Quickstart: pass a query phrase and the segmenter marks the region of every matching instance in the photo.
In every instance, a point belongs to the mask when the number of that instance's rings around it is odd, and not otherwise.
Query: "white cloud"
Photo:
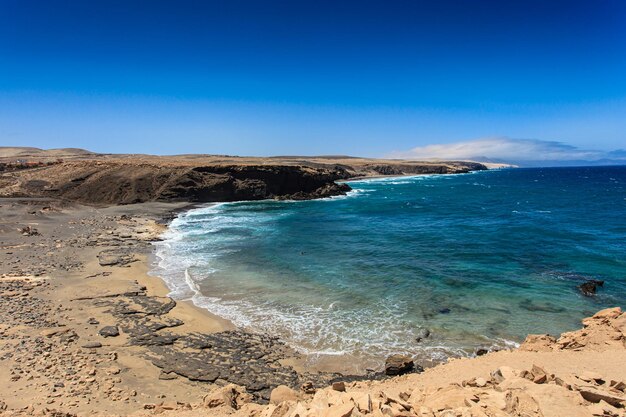
[[[615,152],[610,153],[599,151],[582,149],[559,142],[530,139],[515,139],[503,137],[488,138],[445,144],[436,144],[413,148],[407,151],[399,151],[393,152],[388,156],[392,158],[411,159],[454,159],[475,160],[486,159],[505,161],[553,161],[586,160],[593,161],[608,157],[616,158]]]

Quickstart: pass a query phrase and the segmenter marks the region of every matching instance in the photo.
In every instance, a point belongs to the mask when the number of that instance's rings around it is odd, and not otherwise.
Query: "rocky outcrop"
[[[622,349],[626,347],[626,314],[622,313],[621,308],[617,307],[599,311],[594,316],[587,318],[582,321],[583,329],[570,332],[563,333],[558,339],[548,335],[528,335],[520,347],[520,350],[529,351],[552,351],[565,350],[596,349],[598,350],[610,348]]]
[[[473,171],[487,170],[486,166],[480,163],[463,161],[448,161],[439,163],[416,163],[372,164],[364,165],[361,169],[366,172],[371,171],[375,174],[382,175],[400,175],[439,174],[452,174],[467,173]]]

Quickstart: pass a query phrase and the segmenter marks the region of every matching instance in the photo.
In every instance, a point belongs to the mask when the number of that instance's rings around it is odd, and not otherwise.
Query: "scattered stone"
[[[40,234],[37,229],[34,228],[30,226],[26,226],[17,230],[24,236],[39,236]]]
[[[84,348],[94,349],[92,348],[98,348],[102,347],[102,344],[99,342],[88,342],[84,344],[81,346]]]
[[[301,385],[301,391],[302,391],[306,394],[315,394],[316,390],[315,386],[314,386],[313,382],[309,381],[305,382]]]
[[[97,325],[101,323],[100,322],[94,318],[90,318],[87,320],[87,324],[93,325]]]

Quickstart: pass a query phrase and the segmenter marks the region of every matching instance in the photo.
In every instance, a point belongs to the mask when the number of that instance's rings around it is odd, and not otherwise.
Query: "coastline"
[[[267,401],[272,387],[283,384],[294,386],[309,381],[320,387],[341,375],[330,372],[319,372],[303,361],[301,356],[273,336],[243,332],[228,321],[194,305],[190,300],[175,302],[166,295],[171,291],[160,277],[149,274],[154,257],[152,243],[164,230],[163,219],[191,205],[184,203],[148,203],[97,208],[43,199],[0,199],[0,213],[2,234],[0,262],[7,266],[0,279],[0,358],[4,358],[4,370],[0,372],[0,408],[36,410],[62,408],[82,415],[103,407],[113,414],[125,415],[161,398],[180,400],[202,397],[208,383],[225,384],[234,382],[250,386],[258,384],[250,393],[259,401]],[[46,360],[58,364],[44,369],[26,369],[20,364],[37,362],[42,335],[49,353]],[[87,369],[88,375],[62,375],[66,369]],[[243,373],[231,372],[229,362],[240,363]],[[216,373],[211,361],[228,359]],[[15,340],[28,349],[13,353]],[[25,227],[30,227],[31,234],[17,233]],[[115,328],[115,335],[104,336],[111,328]],[[46,385],[53,389],[41,391]],[[40,248],[55,248],[51,252]],[[69,354],[69,364],[64,358]]]
[[[296,348],[289,346],[289,356],[284,358],[280,361],[300,373],[324,373],[363,377],[376,372],[380,372],[382,368],[374,370],[365,368],[358,364],[358,359],[349,354],[336,354],[306,353],[298,352]],[[192,321],[192,323],[205,320],[208,322],[204,329],[186,329],[190,331],[214,332],[233,330],[251,331],[238,326],[228,319],[213,313],[208,309],[198,305],[191,299],[177,300],[177,310],[180,305],[180,311],[175,317],[187,322],[186,318]],[[148,291],[154,295],[165,297],[170,296],[173,290],[169,288],[166,281],[157,273],[152,272],[157,268],[158,258],[155,246],[152,244],[150,253],[145,259],[146,266],[144,275],[138,280],[140,284],[148,286]],[[163,229],[159,236],[159,240],[165,232],[172,221],[178,215],[191,210],[205,208],[226,203],[204,203],[202,204],[192,204],[172,210],[163,219]],[[435,362],[431,362],[428,366],[434,366]],[[383,359],[381,357],[381,368]]]
[[[273,413],[282,406],[282,417],[302,409],[315,410],[315,398],[328,395],[327,410],[348,406],[364,414],[394,406],[385,397],[413,403],[409,410],[436,409],[437,392],[443,392],[450,399],[474,395],[481,378],[488,382],[480,390],[494,394],[499,382],[490,376],[495,370],[509,368],[518,376],[537,367],[564,380],[584,376],[578,364],[585,363],[584,370],[599,373],[608,381],[618,381],[626,372],[626,316],[612,309],[610,320],[601,318],[584,321],[586,330],[563,335],[558,343],[546,336],[528,338],[520,349],[490,353],[477,358],[455,359],[414,374],[388,379],[373,375],[357,378],[330,373],[311,373],[299,366],[303,358],[274,339],[242,334],[229,323],[184,300],[173,305],[166,295],[170,291],[159,277],[149,275],[153,241],[165,230],[161,220],[187,204],[158,203],[96,208],[47,200],[1,199],[2,249],[0,261],[7,267],[1,280],[0,356],[4,365],[0,371],[0,411],[12,416],[61,411],[77,415],[90,415],[104,411],[108,415],[176,415],[257,416],[259,412]],[[351,398],[365,395],[371,398],[365,410],[327,385],[342,378]],[[281,402],[275,399],[266,407],[274,386],[290,386],[295,394]],[[198,369],[208,372],[226,359],[230,367],[243,366],[244,373],[198,373]],[[225,389],[234,389],[239,402],[209,401],[216,396],[222,398]],[[210,363],[206,352],[217,349],[219,363]],[[116,326],[120,335],[104,337],[102,331]],[[551,386],[528,392],[544,407],[539,393]],[[577,400],[576,407],[587,407],[595,403]],[[494,402],[483,396],[480,400],[492,408]],[[261,355],[245,356],[251,347]],[[181,351],[172,348],[172,339],[181,345]],[[28,225],[30,233],[15,233]],[[463,401],[452,405],[463,408]],[[397,409],[394,416],[404,415]],[[55,248],[46,252],[40,248]]]

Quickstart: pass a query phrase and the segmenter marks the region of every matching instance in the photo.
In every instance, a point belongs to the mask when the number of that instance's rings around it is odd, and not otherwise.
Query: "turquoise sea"
[[[626,306],[626,167],[507,169],[463,174],[384,178],[350,182],[353,191],[346,196],[312,201],[267,201],[226,203],[193,209],[178,216],[156,249],[158,265],[153,272],[165,280],[176,299],[191,299],[197,304],[248,329],[275,334],[300,351],[314,356],[349,355],[363,368],[379,366],[389,353],[407,352],[424,361],[471,355],[476,347],[513,346],[530,333],[558,334],[578,327],[580,319],[608,306]],[[586,279],[605,280],[595,297],[582,297],[576,287]],[[431,335],[419,342],[415,339],[427,328]]]

